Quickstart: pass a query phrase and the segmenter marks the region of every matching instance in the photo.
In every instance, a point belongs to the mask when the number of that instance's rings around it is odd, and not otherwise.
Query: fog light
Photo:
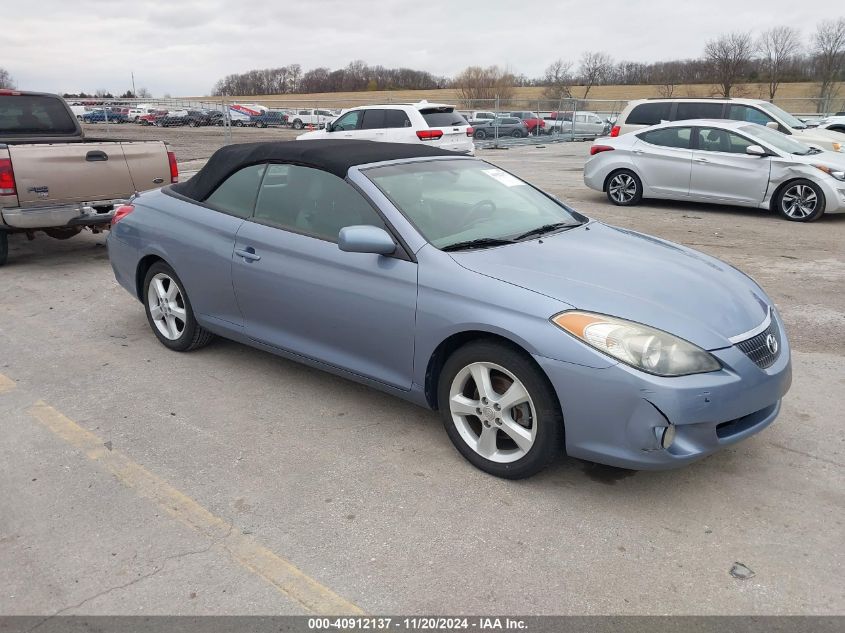
[[[670,424],[668,427],[655,427],[654,431],[661,448],[664,449],[668,449],[672,444],[675,438],[675,426]]]

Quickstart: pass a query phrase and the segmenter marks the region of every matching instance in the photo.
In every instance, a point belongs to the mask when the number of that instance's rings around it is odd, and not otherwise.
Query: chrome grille
[[[772,317],[770,324],[765,330],[750,338],[736,343],[737,347],[742,351],[756,364],[761,368],[765,369],[773,365],[780,355],[782,344],[780,332],[775,319]],[[772,352],[767,342],[771,335],[776,343],[776,352]]]

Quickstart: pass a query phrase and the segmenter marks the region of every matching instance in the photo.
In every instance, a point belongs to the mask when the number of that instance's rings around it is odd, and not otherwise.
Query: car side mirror
[[[341,250],[346,252],[365,253],[384,255],[392,255],[396,250],[396,245],[389,233],[383,229],[368,225],[347,226],[340,230],[338,236],[338,245]]]
[[[325,125],[325,129],[324,127],[325,132],[332,132],[334,129],[332,122],[327,122]]]
[[[770,121],[766,123],[766,127],[771,129],[778,130],[779,126],[777,122],[773,121]]]
[[[751,145],[746,148],[746,154],[759,157],[765,157],[769,155],[769,154],[762,146],[758,145]]]

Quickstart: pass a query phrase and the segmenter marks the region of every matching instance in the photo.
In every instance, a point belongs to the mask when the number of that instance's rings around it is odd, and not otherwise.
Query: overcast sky
[[[807,41],[818,20],[845,15],[842,1],[812,5],[794,0],[576,0],[535,0],[531,2],[488,0],[388,0],[374,1],[286,0],[3,0],[3,34],[0,38],[0,66],[7,68],[21,89],[63,92],[94,91],[101,88],[117,93],[131,88],[130,72],[134,70],[137,88],[146,87],[155,95],[190,96],[208,94],[216,80],[229,73],[300,63],[305,71],[316,66],[340,67],[354,59],[390,67],[406,66],[450,77],[469,65],[503,65],[515,72],[537,77],[556,58],[576,60],[584,50],[603,50],[618,60],[645,61],[699,56],[707,39],[729,30],[761,30],[784,23],[799,28]]]

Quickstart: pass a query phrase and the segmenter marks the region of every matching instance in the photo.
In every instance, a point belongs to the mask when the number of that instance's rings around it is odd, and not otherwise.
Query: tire
[[[0,230],[0,267],[6,264],[8,257],[8,234],[5,230]]]
[[[195,319],[192,308],[183,284],[171,267],[160,260],[152,265],[145,275],[143,301],[148,322],[153,332],[162,344],[172,350],[181,352],[194,350],[205,346],[213,339],[213,335],[201,326]],[[165,300],[167,315],[160,318],[154,316],[151,308],[155,307],[158,314],[162,314],[161,300]]]
[[[547,378],[526,353],[493,341],[478,341],[469,343],[455,351],[446,361],[440,375],[438,387],[439,409],[447,434],[459,452],[474,466],[492,475],[508,479],[518,479],[532,476],[550,464],[562,451],[564,444],[564,427],[559,405],[553,389]],[[525,395],[512,406],[500,407],[499,400],[517,385]],[[479,390],[472,375],[489,376],[489,389]],[[519,437],[519,445],[512,438]]]
[[[59,240],[67,240],[81,233],[82,227],[56,227],[54,228],[49,228],[43,229],[43,232],[50,237]]]
[[[300,130],[304,128],[303,122],[299,119],[295,119],[292,125],[293,129],[298,130]]]
[[[523,136],[522,132],[519,130],[514,130],[511,134],[512,137],[515,138],[522,138]]]
[[[474,138],[480,140],[486,139],[487,137],[487,133],[483,130],[476,130],[474,134]]]
[[[615,205],[620,206],[635,206],[641,202],[643,193],[643,188],[641,180],[633,171],[625,169],[620,169],[610,174],[607,179],[605,189],[609,201]]]
[[[809,222],[817,220],[824,214],[826,201],[821,188],[810,180],[800,179],[789,182],[782,187],[777,194],[774,202],[776,210],[787,220],[799,222]]]
[[[195,128],[200,126],[200,122],[197,120],[190,120],[188,124],[190,127],[194,127]]]

